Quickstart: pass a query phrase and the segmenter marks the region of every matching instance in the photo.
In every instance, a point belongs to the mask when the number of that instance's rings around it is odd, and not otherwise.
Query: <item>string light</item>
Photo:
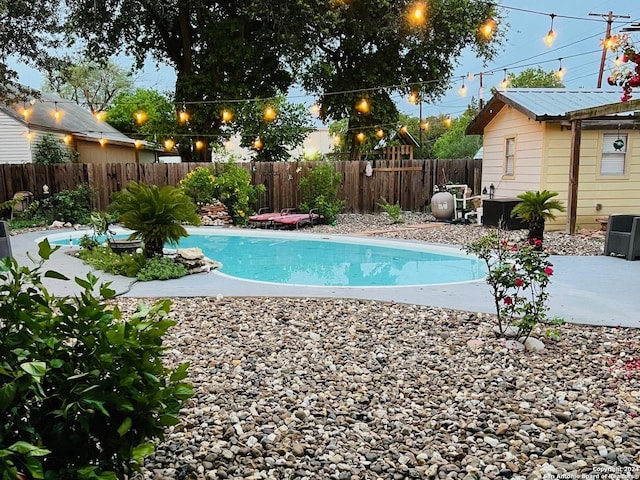
[[[430,126],[428,121],[425,121],[421,123],[420,128],[424,131],[428,131]]]
[[[221,116],[222,120],[223,123],[227,123],[231,121],[233,119],[233,115],[230,110],[224,109],[222,112]]]
[[[178,114],[178,118],[181,124],[182,123],[186,123],[189,121],[190,117],[189,113],[183,108]]]
[[[421,25],[425,23],[426,19],[426,4],[422,3],[416,3],[413,7],[409,15],[409,19],[411,23],[417,25]]]
[[[468,73],[467,76],[467,78],[469,82],[473,82],[475,78],[475,75],[472,73]]]
[[[140,149],[143,145],[143,141],[138,139],[139,140],[135,140],[134,143],[135,148]]]
[[[444,120],[444,124],[447,128],[451,126],[452,120],[451,115],[447,115],[447,116]]]
[[[467,88],[464,82],[464,78],[463,77],[462,85],[458,91],[459,94],[463,97],[465,97],[467,93]]]
[[[509,81],[507,74],[507,69],[504,69],[504,77],[501,83],[500,84],[500,88],[504,89],[508,88],[510,82]]]
[[[548,47],[552,46],[555,40],[556,35],[553,29],[554,18],[557,16],[554,13],[550,14],[551,20],[551,25],[547,35],[544,38],[544,42]]]
[[[356,136],[356,139],[361,143],[363,143],[366,137],[366,136],[363,132],[359,132]]]
[[[195,146],[196,150],[201,150],[203,149],[205,144],[204,143],[202,140],[198,140],[195,142]]]
[[[174,148],[175,144],[175,141],[171,139],[166,139],[163,143],[163,145],[166,151],[170,151]]]
[[[99,122],[103,121],[106,117],[106,113],[102,111],[98,111],[94,113],[94,115],[97,121]]]
[[[485,39],[489,39],[492,35],[496,26],[496,22],[493,19],[489,19],[480,27],[480,31],[481,35],[485,37]]]
[[[32,110],[26,107],[26,104],[22,109],[21,114],[26,122],[26,119],[27,121],[32,112]]]
[[[57,101],[54,103],[55,110],[54,108],[53,116],[56,122],[60,120],[62,116],[62,112],[58,110]]]
[[[364,97],[356,106],[356,110],[364,114],[368,113],[370,111],[370,107],[368,102]]]
[[[24,134],[28,141],[32,141],[34,137],[34,134],[29,128],[25,134]]]
[[[134,113],[134,117],[135,119],[138,124],[143,124],[148,119],[148,115],[144,112],[142,111],[138,111]]]
[[[320,107],[316,102],[309,107],[309,111],[311,115],[319,116],[320,114]]]
[[[562,58],[557,59],[559,60],[560,64],[559,63],[559,68],[556,72],[556,77],[561,80],[562,80],[566,72],[563,68],[562,65]]]
[[[102,132],[101,135],[99,142],[100,146],[103,147],[107,144],[107,140],[102,136]]]
[[[252,144],[254,149],[258,150],[262,149],[263,145],[263,143],[260,137],[256,137],[253,142],[253,144]]]
[[[616,67],[620,67],[622,64],[622,59],[618,56],[617,55],[614,61],[614,64]]]
[[[378,139],[382,139],[383,138],[385,134],[384,135],[384,130],[380,128],[379,127],[376,131],[375,135]]]
[[[414,104],[414,105],[418,103],[418,95],[414,92],[412,92],[408,97],[407,101],[412,104]]]
[[[69,145],[72,139],[71,135],[68,135],[68,134],[62,137],[63,144]]]
[[[276,114],[275,110],[272,107],[268,106],[264,109],[263,116],[264,120],[268,121],[272,121],[276,118]]]

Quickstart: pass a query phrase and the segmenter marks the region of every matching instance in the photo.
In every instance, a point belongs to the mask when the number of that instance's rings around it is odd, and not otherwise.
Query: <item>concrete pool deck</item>
[[[425,305],[473,312],[496,313],[489,287],[484,281],[428,286],[382,287],[322,287],[281,285],[247,281],[230,277],[215,271],[167,281],[138,282],[129,278],[111,275],[93,269],[78,259],[66,254],[70,247],[62,247],[43,265],[45,270],[54,270],[71,278],[78,277],[83,278],[91,271],[104,282],[109,282],[118,295],[137,298],[216,296],[245,297],[318,297],[353,298]],[[551,256],[550,260],[554,266],[554,275],[549,288],[549,315],[563,317],[567,322],[602,326],[640,327],[640,263],[617,258],[601,256]],[[66,233],[63,229],[20,234],[10,237],[13,255],[20,265],[33,265],[27,254],[37,258],[37,239],[47,235]],[[82,291],[73,281],[64,281],[46,278],[44,283],[49,291],[57,295],[75,295]]]

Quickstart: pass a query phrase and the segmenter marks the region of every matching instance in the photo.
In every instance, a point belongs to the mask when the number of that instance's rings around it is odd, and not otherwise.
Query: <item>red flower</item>
[[[521,287],[523,284],[523,280],[520,278],[516,278],[515,282],[515,286],[517,287]]]
[[[504,298],[504,303],[507,305],[511,305],[513,302],[512,298],[508,296]]]
[[[544,269],[544,273],[549,276],[553,275],[553,269],[551,267],[547,267]]]

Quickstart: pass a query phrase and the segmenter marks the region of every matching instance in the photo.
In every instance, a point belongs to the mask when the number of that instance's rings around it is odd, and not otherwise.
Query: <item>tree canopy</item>
[[[528,68],[522,71],[518,74],[510,73],[508,74],[509,86],[515,88],[564,88],[561,76],[559,76],[558,71],[545,71],[539,66],[535,68]]]
[[[467,127],[470,122],[479,112],[479,108],[472,102],[461,116],[452,120],[450,128],[436,140],[433,146],[433,150],[436,158],[441,159],[453,159],[472,158],[482,145],[482,137],[478,135],[466,135],[465,132]]]
[[[101,62],[80,58],[70,58],[51,66],[47,67],[45,89],[56,93],[62,98],[71,100],[90,109],[92,113],[105,112],[116,96],[131,89],[134,82],[131,73],[109,60]]]

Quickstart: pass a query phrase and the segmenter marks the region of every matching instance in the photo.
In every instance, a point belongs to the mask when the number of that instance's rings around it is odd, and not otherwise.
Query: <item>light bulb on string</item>
[[[614,61],[614,64],[616,67],[620,67],[622,64],[622,59],[618,56],[617,55]]]
[[[465,97],[467,93],[467,88],[464,82],[464,78],[463,77],[462,85],[458,91],[459,94],[463,97]]]
[[[54,102],[54,109],[53,116],[55,120],[55,121],[59,121],[62,117],[62,113],[59,109],[58,111],[58,101]]]
[[[68,134],[64,136],[63,135],[62,140],[65,145],[69,145],[72,139],[71,135],[68,135]]]
[[[188,122],[190,118],[190,116],[189,114],[183,106],[182,110],[179,111],[178,116],[179,122],[184,124]]]
[[[320,115],[320,107],[316,102],[309,107],[309,111],[311,115],[318,116]]]
[[[415,92],[411,92],[408,97],[407,100],[409,103],[414,104],[414,105],[418,103],[418,96]]]
[[[24,134],[28,141],[32,141],[34,137],[34,133],[29,129]]]
[[[364,97],[356,106],[356,110],[364,114],[368,113],[370,111],[370,107],[368,102]]]
[[[480,28],[480,32],[482,36],[486,39],[489,39],[493,34],[493,33],[496,26],[496,22],[492,19],[488,19]]]
[[[508,88],[510,82],[509,81],[507,73],[507,69],[504,69],[504,77],[501,83],[500,84],[500,88],[504,89]]]
[[[378,139],[382,139],[384,136],[384,130],[382,128],[378,128],[380,129],[377,129],[375,135]]]
[[[232,112],[226,109],[223,109],[221,113],[221,118],[223,123],[227,123],[231,121],[233,119],[233,115]]]
[[[101,131],[101,136],[99,142],[100,146],[103,147],[107,144],[107,139],[102,136],[102,132]]]
[[[475,78],[475,75],[472,73],[468,73],[467,76],[467,78],[469,82],[473,82]]]
[[[359,141],[357,142],[363,143],[366,137],[364,133],[363,132],[360,132],[356,135],[356,139]]]
[[[428,121],[425,121],[421,123],[420,128],[424,131],[425,131],[429,130],[429,126],[430,126]]]
[[[559,68],[556,72],[556,77],[560,80],[562,80],[566,72],[567,71],[563,69],[562,64],[562,58],[560,58],[558,59],[560,63]]]
[[[203,141],[201,140],[197,140],[195,143],[195,149],[199,151],[203,149],[205,145]]]
[[[163,145],[166,151],[170,151],[174,148],[175,144],[175,141],[172,139],[166,139],[163,143]]]
[[[136,149],[138,149],[142,148],[143,144],[143,141],[138,139],[134,141],[134,145]]]
[[[21,113],[25,121],[28,120],[28,119],[31,114],[31,109],[26,107],[26,103],[25,103],[22,109]]]
[[[136,121],[136,123],[141,124],[145,122],[148,118],[148,116],[145,112],[141,111],[138,111],[134,113],[134,117]]]
[[[447,116],[444,121],[444,124],[447,128],[451,126],[452,120],[451,115],[447,115]]]
[[[267,106],[264,110],[263,112],[263,116],[264,120],[269,121],[273,121],[276,117],[276,112],[271,106]]]
[[[259,136],[254,139],[254,140],[252,145],[255,150],[259,150],[262,149],[263,145],[263,143]]]
[[[554,31],[553,28],[554,19],[556,15],[552,13],[551,15],[550,13],[551,21],[551,25],[550,29],[547,34],[544,38],[544,43],[549,47],[553,45],[556,36]]]
[[[414,4],[409,14],[409,20],[411,24],[417,25],[421,25],[425,23],[426,19],[426,4],[419,2]]]
[[[94,114],[95,117],[98,122],[99,122],[103,121],[106,117],[106,113],[102,111],[96,111]]]

